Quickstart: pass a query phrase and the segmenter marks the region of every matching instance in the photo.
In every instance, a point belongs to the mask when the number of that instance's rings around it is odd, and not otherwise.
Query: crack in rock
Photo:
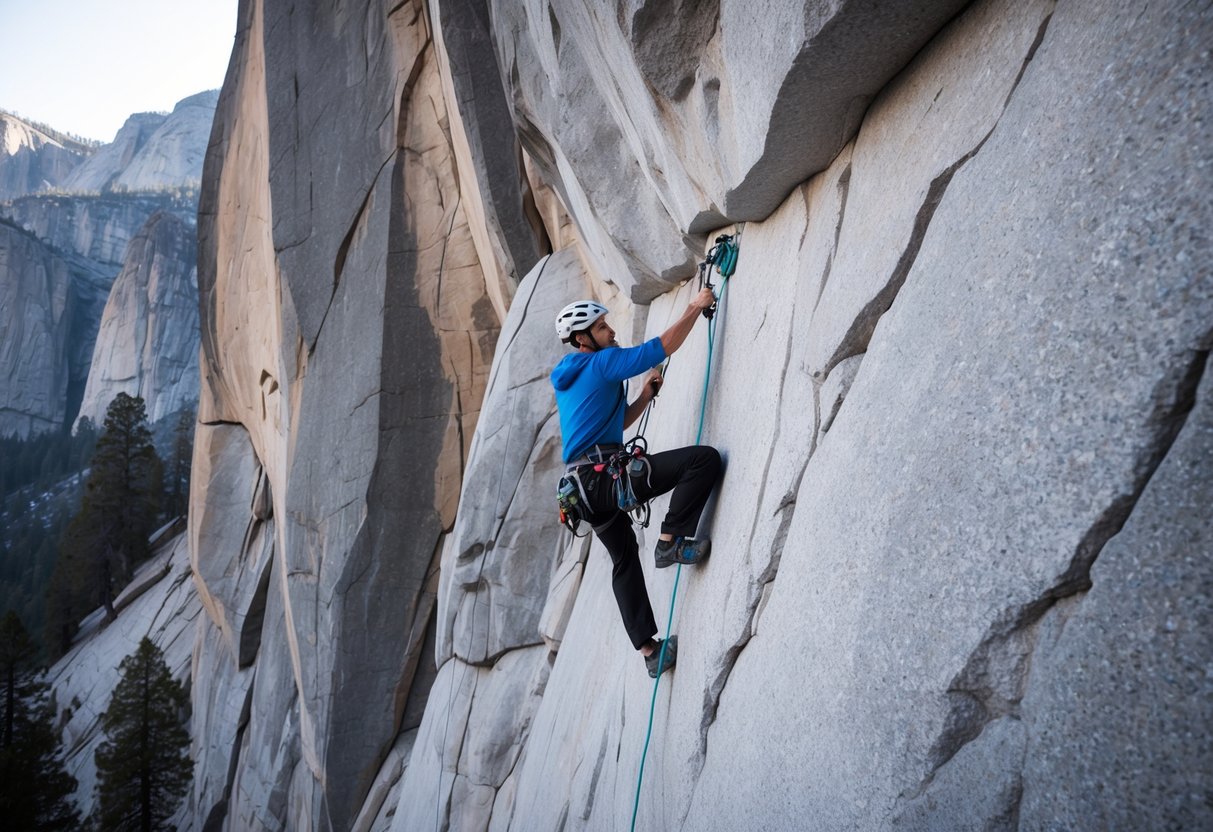
[[[1041,21],[1034,40],[1024,58],[1019,71],[1003,103],[1002,110],[991,129],[966,153],[932,180],[926,196],[915,217],[911,235],[887,283],[857,314],[848,331],[825,366],[823,375],[827,374],[841,361],[866,351],[876,327],[883,316],[891,307],[904,284],[910,270],[916,259],[934,214],[955,174],[980,151],[996,129],[1014,94],[1043,41],[1052,17],[1051,13]]]
[[[1197,389],[1208,363],[1209,351],[1195,352],[1176,382],[1162,381],[1156,401],[1161,402],[1146,422],[1156,428],[1152,442],[1148,443],[1137,466],[1137,475],[1129,491],[1114,498],[1082,537],[1068,565],[1051,586],[1029,602],[1008,608],[996,618],[961,670],[955,675],[946,692],[950,707],[941,732],[929,752],[930,771],[917,788],[902,793],[902,799],[914,799],[925,792],[937,774],[964,746],[976,739],[990,722],[1001,717],[1019,718],[1019,705],[1025,693],[1042,618],[1062,600],[1081,596],[1092,587],[1090,570],[1107,543],[1123,528],[1153,476],[1177,438],[1195,404]]]
[[[849,187],[853,169],[853,162],[847,164],[836,184],[836,188],[839,198],[839,209],[834,231],[833,243],[825,264],[815,300],[809,314],[810,319],[817,309],[823,296],[830,277],[834,258],[838,250],[838,245],[846,213],[847,201],[849,194]]]
[[[717,716],[721,695],[742,652],[754,635],[754,618],[764,596],[766,587],[775,580],[795,512],[796,500],[808,463],[807,458],[793,483],[776,508],[774,514],[783,513],[771,546],[771,558],[755,583],[758,588],[749,601],[745,625],[740,636],[725,652],[718,672],[708,685],[704,695],[703,713],[701,718],[696,780],[706,761],[709,731]]]

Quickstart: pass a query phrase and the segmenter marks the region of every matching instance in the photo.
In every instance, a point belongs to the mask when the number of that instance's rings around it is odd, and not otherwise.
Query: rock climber
[[[556,318],[557,335],[575,351],[563,357],[551,373],[561,424],[564,463],[580,479],[589,511],[588,520],[613,561],[612,585],[623,622],[633,646],[643,655],[651,678],[675,665],[678,638],[669,635],[662,660],[662,641],[654,638],[658,632],[638,555],[638,544],[629,515],[618,507],[611,476],[601,465],[623,448],[623,431],[639,418],[664,382],[657,365],[681,347],[703,311],[717,301],[710,289],[704,288],[693,298],[683,315],[661,335],[635,347],[620,347],[606,319],[607,307],[591,300],[578,301],[565,307]],[[721,472],[721,458],[716,449],[708,446],[694,446],[647,455],[648,468],[630,481],[640,502],[673,491],[655,550],[655,567],[700,563],[709,556],[710,539],[694,538],[702,510]],[[626,404],[626,380],[647,371],[640,393],[632,403]]]

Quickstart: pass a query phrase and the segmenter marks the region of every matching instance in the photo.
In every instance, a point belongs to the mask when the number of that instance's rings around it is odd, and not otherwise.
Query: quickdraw
[[[735,235],[720,234],[717,238],[705,258],[698,266],[700,288],[705,287],[714,291],[714,285],[711,280],[711,270],[714,266],[717,273],[726,279],[732,276],[736,268],[739,251],[739,245]],[[710,307],[702,311],[705,318],[711,319],[717,310],[717,302]]]

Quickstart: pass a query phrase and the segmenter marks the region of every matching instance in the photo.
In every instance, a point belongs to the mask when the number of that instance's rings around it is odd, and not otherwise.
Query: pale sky
[[[237,0],[0,0],[0,108],[67,132],[110,142],[129,114],[146,111],[169,111],[181,98],[222,85],[235,35]]]

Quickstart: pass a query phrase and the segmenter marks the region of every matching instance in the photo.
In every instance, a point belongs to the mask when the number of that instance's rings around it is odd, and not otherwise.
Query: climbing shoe
[[[655,554],[656,568],[664,568],[677,564],[694,564],[705,560],[709,555],[711,544],[710,540],[706,539],[699,540],[677,537],[670,541],[659,540],[656,547]]]
[[[645,662],[650,678],[656,679],[659,673],[671,669],[676,662],[677,646],[677,635],[665,639],[665,654],[662,660],[662,650],[663,640],[655,640],[655,649],[650,655],[645,657]],[[658,662],[662,662],[662,666],[659,672]]]

